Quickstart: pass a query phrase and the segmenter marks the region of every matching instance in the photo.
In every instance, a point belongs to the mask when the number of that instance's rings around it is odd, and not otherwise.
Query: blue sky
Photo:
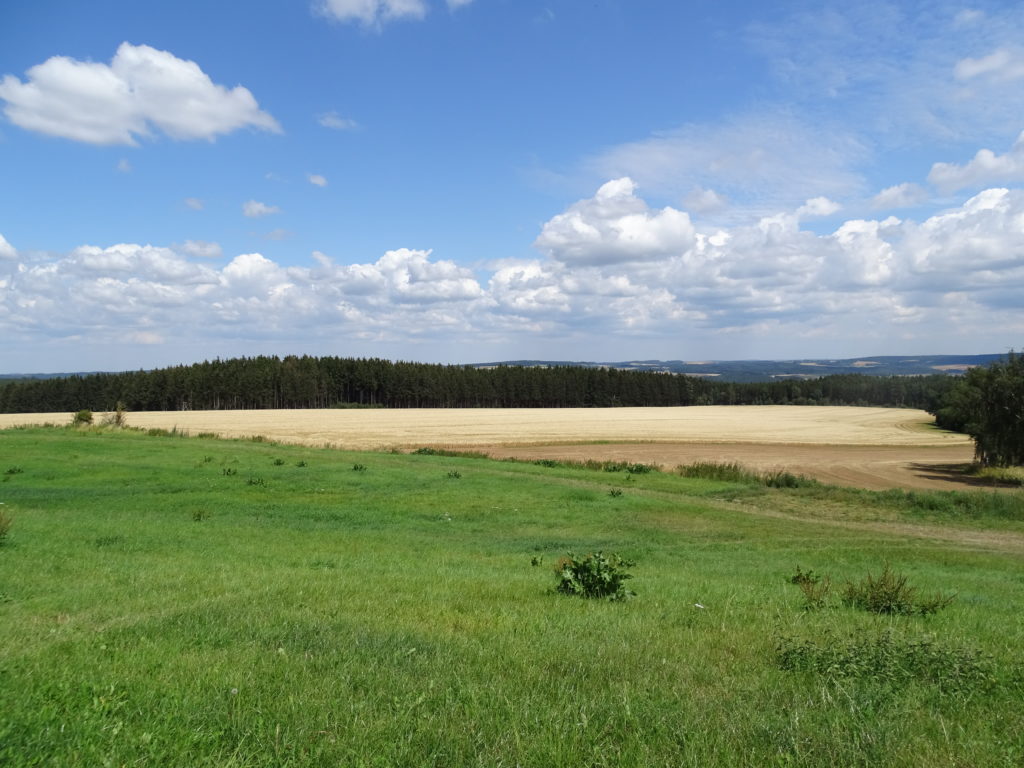
[[[512,359],[734,359],[999,352],[1020,347],[1024,321],[1024,7],[1017,3],[752,2],[635,0],[267,0],[244,3],[37,0],[0,6],[0,372],[134,369],[240,355],[301,353],[448,362]]]

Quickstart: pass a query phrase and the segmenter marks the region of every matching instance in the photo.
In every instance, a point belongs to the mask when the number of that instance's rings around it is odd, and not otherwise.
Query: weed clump
[[[817,610],[826,607],[831,590],[831,584],[830,580],[817,574],[812,570],[804,571],[798,566],[795,573],[789,579],[789,583],[796,585],[801,591],[804,598],[804,610]]]
[[[775,647],[775,660],[781,670],[797,672],[811,672],[834,680],[856,678],[872,678],[891,683],[918,681],[937,685],[946,693],[962,693],[979,686],[991,685],[995,680],[995,666],[991,658],[975,648],[944,646],[930,636],[915,638],[900,637],[889,629],[875,635],[867,635],[844,641],[829,637],[819,640],[782,637]]]
[[[102,422],[104,426],[109,426],[119,428],[123,428],[127,426],[127,420],[126,416],[127,410],[124,402],[118,401],[115,406],[115,410],[105,415]]]
[[[605,555],[602,551],[579,558],[570,552],[559,560],[554,569],[559,581],[555,591],[563,594],[589,598],[601,598],[613,601],[624,601],[634,597],[635,593],[625,588],[624,582],[633,576],[624,569],[635,566],[635,562],[626,560],[613,553]]]
[[[625,466],[625,470],[629,475],[648,474],[655,471],[656,467],[654,465],[641,463],[630,463]]]
[[[0,507],[0,546],[3,546],[8,539],[13,522],[13,516]]]
[[[697,462],[687,465],[678,465],[675,472],[683,477],[749,484],[773,488],[801,488],[818,486],[819,482],[811,478],[782,470],[776,470],[760,473],[749,469],[736,462]]]
[[[937,593],[930,596],[918,597],[917,589],[909,585],[905,575],[894,572],[886,563],[877,579],[869,572],[861,582],[847,582],[843,588],[841,598],[844,604],[877,614],[898,615],[930,615],[951,604],[956,596]]]
[[[447,479],[461,479],[462,475],[458,470],[452,470],[447,473]]]
[[[367,467],[360,463],[355,463],[352,468],[353,471],[362,473],[366,471]]]

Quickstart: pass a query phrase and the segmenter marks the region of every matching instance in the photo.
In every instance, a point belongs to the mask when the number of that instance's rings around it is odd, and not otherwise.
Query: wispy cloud
[[[244,216],[251,218],[258,218],[274,214],[281,213],[280,207],[270,205],[254,200],[249,200],[243,204],[242,209]]]
[[[316,120],[321,126],[336,130],[348,131],[355,130],[359,127],[358,123],[353,119],[342,117],[335,111],[321,114]]]

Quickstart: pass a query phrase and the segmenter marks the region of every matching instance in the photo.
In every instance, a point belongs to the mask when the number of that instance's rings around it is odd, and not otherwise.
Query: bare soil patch
[[[977,487],[979,481],[963,476],[958,470],[973,459],[973,448],[969,445],[935,446],[856,446],[738,443],[659,443],[655,444],[603,444],[513,447],[496,445],[477,448],[496,458],[514,457],[523,459],[608,460],[659,464],[667,468],[698,462],[736,462],[758,471],[779,469],[809,476],[826,483],[875,490],[898,488],[929,490],[961,490]]]

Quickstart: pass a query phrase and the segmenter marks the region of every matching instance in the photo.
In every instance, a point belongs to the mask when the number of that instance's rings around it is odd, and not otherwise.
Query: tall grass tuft
[[[878,578],[869,573],[859,582],[848,582],[843,586],[842,595],[843,603],[872,613],[894,615],[930,615],[951,604],[956,595],[943,595],[939,593],[925,597],[918,597],[917,589],[909,585],[907,576],[893,571],[886,563]]]

